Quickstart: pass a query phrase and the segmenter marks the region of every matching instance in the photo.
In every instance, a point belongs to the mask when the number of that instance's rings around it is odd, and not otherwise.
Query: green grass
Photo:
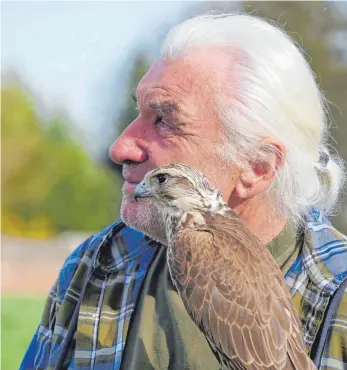
[[[21,296],[3,295],[1,301],[1,368],[5,370],[18,370],[20,364],[27,348],[39,322],[41,317],[45,301],[45,297],[33,297]]]

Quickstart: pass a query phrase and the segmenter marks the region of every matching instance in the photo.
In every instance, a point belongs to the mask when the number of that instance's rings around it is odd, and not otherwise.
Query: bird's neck
[[[182,229],[190,227],[206,226],[206,215],[210,214],[214,215],[219,214],[224,215],[231,210],[223,199],[218,189],[215,189],[207,196],[200,201],[194,208],[190,206],[189,208],[181,206],[177,207],[159,208],[163,213],[164,211],[163,217],[165,221],[166,229],[166,233],[168,245],[170,245],[173,236]]]
[[[164,219],[165,217],[166,232],[168,244],[170,244],[173,236],[174,235],[181,230],[188,227],[194,227],[206,225],[206,221],[205,219],[204,212],[193,211],[187,212],[180,210],[179,210],[165,214]]]

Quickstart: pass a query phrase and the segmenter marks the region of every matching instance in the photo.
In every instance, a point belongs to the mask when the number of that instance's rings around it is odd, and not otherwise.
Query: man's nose
[[[122,134],[113,142],[110,148],[109,153],[110,159],[114,162],[121,165],[126,161],[130,161],[139,163],[144,162],[147,158],[146,144],[145,140],[141,136],[145,133],[141,132],[141,128],[137,125],[135,120],[128,128],[124,130]]]

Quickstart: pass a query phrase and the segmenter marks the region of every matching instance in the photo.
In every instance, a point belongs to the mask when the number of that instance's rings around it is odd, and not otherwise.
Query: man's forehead
[[[166,78],[170,74],[172,69],[175,68],[175,61],[171,61],[163,59],[160,59],[155,62],[154,62],[140,82],[145,84],[159,82]]]
[[[181,61],[177,60],[171,61],[161,59],[154,63],[146,74],[141,80],[137,88],[137,93],[136,91],[137,98],[144,101],[160,99],[166,99],[170,95],[176,91],[182,90],[189,91],[190,85],[187,79],[192,73],[188,69],[181,65]]]
[[[152,94],[151,90],[156,90],[157,93],[165,95],[165,91],[173,93],[182,93],[189,94],[201,91],[202,87],[206,88],[208,86],[212,87],[216,83],[216,79],[221,72],[219,61],[212,57],[207,48],[203,50],[195,51],[191,53],[175,59],[160,59],[154,63],[140,82],[137,89],[137,96],[141,98],[148,98],[148,94]]]
[[[212,88],[225,79],[225,74],[227,70],[228,62],[226,57],[225,50],[205,47],[175,59],[160,59],[154,63],[140,82],[137,89],[137,97],[142,100],[155,99],[158,95],[165,100],[165,95],[186,94],[201,93],[201,89]]]

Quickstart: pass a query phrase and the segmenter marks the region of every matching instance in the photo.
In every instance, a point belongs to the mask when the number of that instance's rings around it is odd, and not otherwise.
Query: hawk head
[[[197,212],[208,211],[215,212],[225,205],[220,190],[211,186],[205,176],[193,167],[189,165],[181,163],[177,163],[159,167],[153,170],[149,171],[135,189],[134,193],[135,199],[151,197],[158,207],[167,212]]]

